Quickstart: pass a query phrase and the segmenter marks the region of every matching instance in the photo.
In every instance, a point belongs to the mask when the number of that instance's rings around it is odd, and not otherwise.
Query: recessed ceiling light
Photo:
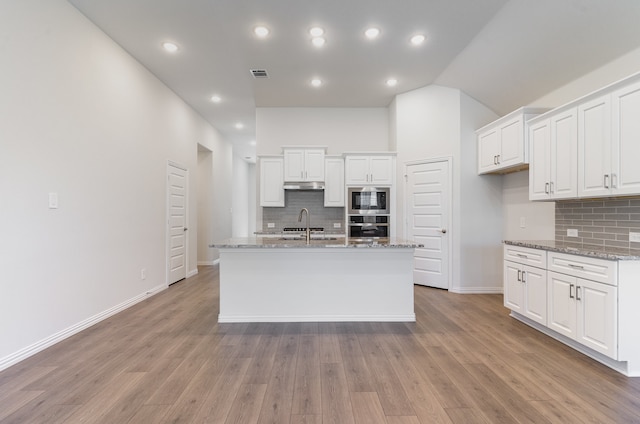
[[[263,38],[267,36],[270,32],[268,28],[264,26],[258,26],[254,28],[254,32],[258,37]]]
[[[312,27],[309,31],[310,35],[313,37],[319,37],[323,35],[324,33],[324,29],[320,27]]]
[[[323,47],[326,42],[326,40],[322,37],[313,37],[312,40],[313,45],[317,47]]]
[[[239,130],[240,130],[244,128],[244,124],[240,122],[238,122],[235,124],[235,128]]]
[[[315,87],[320,87],[322,84],[322,80],[317,78],[315,78],[311,80],[311,85]]]
[[[380,30],[378,28],[372,27],[370,28],[368,28],[365,32],[365,36],[370,39],[374,39],[375,38],[380,34]]]
[[[175,43],[171,42],[164,42],[162,45],[163,48],[168,52],[172,53],[176,52],[179,48],[178,47]]]
[[[214,95],[209,99],[213,102],[216,103],[220,103],[221,101],[221,97],[218,95]]]
[[[410,40],[411,44],[416,45],[421,45],[426,39],[426,37],[422,34],[418,34],[413,36],[412,36]]]
[[[394,78],[389,78],[388,80],[387,78],[386,84],[391,87],[397,86],[398,80]]]

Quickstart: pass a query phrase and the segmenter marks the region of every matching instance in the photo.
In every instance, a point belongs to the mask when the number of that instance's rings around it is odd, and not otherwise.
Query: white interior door
[[[187,215],[187,170],[173,164],[169,164],[168,169],[168,188],[167,192],[168,222],[168,246],[167,250],[168,276],[168,284],[172,284],[182,279],[186,278],[186,257],[187,227],[186,223]]]
[[[405,211],[406,215],[406,230],[407,238],[423,244],[424,248],[416,249],[414,257],[414,284],[418,284],[445,289],[449,289],[449,237],[450,191],[449,160],[407,165],[407,190]]]

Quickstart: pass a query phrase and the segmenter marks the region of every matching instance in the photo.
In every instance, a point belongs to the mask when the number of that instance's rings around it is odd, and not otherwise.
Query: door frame
[[[409,193],[408,186],[408,166],[423,165],[440,162],[447,162],[448,166],[448,177],[449,193],[447,205],[448,209],[447,230],[450,237],[449,243],[447,243],[447,251],[448,259],[447,270],[448,274],[447,283],[447,291],[451,291],[453,279],[453,249],[454,239],[456,232],[453,226],[453,156],[444,156],[404,162],[403,183],[403,221],[403,230],[405,238],[408,236],[408,225],[409,221],[408,212]]]
[[[171,267],[170,254],[171,249],[170,245],[170,193],[169,178],[171,170],[171,167],[177,168],[185,172],[185,227],[190,228],[189,221],[189,172],[188,168],[178,163],[171,160],[167,160],[165,179],[166,188],[165,189],[165,283],[167,287],[171,284],[169,280],[170,278],[170,265]],[[186,231],[185,238],[185,279],[189,276],[188,266],[189,252],[189,231]]]

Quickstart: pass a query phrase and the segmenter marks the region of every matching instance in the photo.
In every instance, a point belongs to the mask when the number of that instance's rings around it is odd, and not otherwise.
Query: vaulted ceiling
[[[234,144],[235,150],[243,157],[253,157],[255,149],[250,143],[255,137],[255,107],[386,107],[396,94],[431,84],[438,84],[460,89],[502,115],[514,110],[628,52],[640,47],[640,0],[318,0],[68,0],[78,9],[196,110]],[[323,28],[325,43],[321,48],[313,45],[309,29],[315,26]],[[427,40],[419,46],[408,42],[414,34],[424,34]],[[364,30],[375,26],[381,33],[374,39],[365,38]],[[179,50],[169,54],[161,46],[166,40],[175,43]],[[269,34],[261,39],[253,31],[259,24],[268,28]],[[268,78],[254,78],[250,69],[267,70]],[[384,83],[391,77],[398,80],[392,88]],[[320,88],[310,85],[314,77],[322,81]],[[211,100],[213,95],[219,96],[219,103]]]

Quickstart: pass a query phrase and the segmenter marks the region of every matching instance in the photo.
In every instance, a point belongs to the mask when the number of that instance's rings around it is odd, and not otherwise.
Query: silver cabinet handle
[[[522,282],[525,283],[526,283],[526,271],[522,271]]]
[[[572,300],[574,297],[573,292],[574,284],[570,284],[569,298],[570,297]]]
[[[552,182],[554,181],[550,182],[550,193],[553,194],[554,192],[554,182]]]
[[[580,286],[576,286],[576,300],[580,301],[581,300],[582,300],[580,296],[580,291],[581,287]]]
[[[575,269],[584,270],[584,266],[568,263],[568,266]]]
[[[609,188],[609,174],[605,174],[604,177],[604,188]]]
[[[517,252],[517,256],[521,258],[528,259],[528,256],[524,254],[518,253]]]
[[[494,163],[493,161],[494,165],[497,165],[497,155],[494,155]]]
[[[522,281],[521,276],[522,271],[520,270],[518,270],[518,274],[517,279],[518,281]]]
[[[545,184],[545,193],[548,194],[550,193],[549,188],[549,182],[548,182],[546,183]]]
[[[500,164],[500,155],[501,157],[500,153],[498,156],[497,154],[497,164]]]
[[[617,174],[613,173],[611,175],[611,184],[612,188],[617,189]]]

